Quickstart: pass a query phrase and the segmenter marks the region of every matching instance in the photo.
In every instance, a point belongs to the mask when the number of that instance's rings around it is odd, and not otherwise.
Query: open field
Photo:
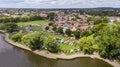
[[[69,50],[73,49],[71,50],[78,49],[79,49],[79,46],[78,45],[74,46],[72,45],[68,45],[62,44],[60,47],[61,50]]]
[[[50,22],[47,20],[36,20],[38,21],[32,21],[24,22],[20,22],[16,23],[19,25],[17,26],[23,26],[31,24],[46,24]]]

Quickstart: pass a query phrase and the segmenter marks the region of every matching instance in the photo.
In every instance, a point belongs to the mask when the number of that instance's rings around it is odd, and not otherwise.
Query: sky
[[[89,8],[104,7],[109,7],[120,8],[120,0],[0,0],[0,8]]]

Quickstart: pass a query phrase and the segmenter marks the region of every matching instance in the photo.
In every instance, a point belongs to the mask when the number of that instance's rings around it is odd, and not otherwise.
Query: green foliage
[[[94,22],[94,24],[97,24],[102,23],[102,19],[96,19]]]
[[[73,18],[70,20],[77,21],[77,18]]]
[[[43,40],[44,40],[42,35],[44,34],[40,32],[38,32],[31,34],[27,34],[22,37],[22,43],[29,47],[33,49],[39,49],[41,45],[42,47],[44,42]]]
[[[104,23],[108,23],[110,21],[109,18],[105,17],[101,17],[101,18],[95,20],[94,23],[95,24]]]
[[[92,17],[87,17],[87,21],[89,22],[90,21],[94,21],[95,20],[94,16],[90,16]]]
[[[47,25],[52,26],[53,26],[53,22],[51,22]]]
[[[101,52],[99,52],[102,57],[109,58],[114,58],[116,55],[117,50],[120,49],[120,23],[118,22],[114,23],[116,24],[110,25],[109,25],[100,30],[97,34],[99,35],[97,36],[96,36],[95,40],[97,44],[98,42],[99,47],[99,51]]]
[[[94,49],[93,48],[93,39],[94,41],[93,36],[88,36],[90,37],[84,37],[79,40],[80,43],[79,44],[80,50],[84,52],[86,54],[92,54]]]
[[[66,29],[65,33],[69,36],[71,36],[72,32],[70,29]]]
[[[86,30],[88,31],[84,31],[81,33],[81,37],[86,37],[91,35],[92,33],[92,31],[90,30]]]
[[[73,31],[73,33],[76,39],[80,38],[80,32],[76,30],[77,31]]]
[[[0,30],[4,30],[4,24],[0,24]]]
[[[17,33],[13,35],[12,34],[11,39],[16,42],[21,42],[22,34],[18,33]]]
[[[100,16],[120,16],[119,11],[120,10],[83,10],[83,13],[85,13],[89,15]],[[104,9],[104,8],[103,7],[103,9]],[[106,9],[106,8],[105,7],[105,9]]]
[[[52,12],[48,14],[47,18],[52,21],[54,19],[55,15],[56,14]]]
[[[56,41],[51,38],[48,38],[46,39],[44,44],[48,51],[53,52],[51,53],[56,53],[60,50],[60,46],[59,45]]]
[[[36,15],[32,16],[27,17],[29,16],[25,17],[14,17],[16,18],[10,17],[1,17],[0,19],[0,23],[4,23],[13,22],[24,22],[37,20],[43,20],[44,18],[40,16]]]
[[[93,31],[96,32],[102,29],[109,24],[105,23],[101,23],[99,24],[98,24],[93,27]]]
[[[59,27],[57,31],[58,33],[63,34],[63,28],[61,27]]]
[[[8,22],[10,23],[5,23],[3,27],[6,31],[10,33],[15,32],[19,30],[18,25],[16,23]]]
[[[49,26],[47,26],[46,25],[45,30],[49,30]]]
[[[57,31],[57,27],[55,26],[51,29],[56,32]]]

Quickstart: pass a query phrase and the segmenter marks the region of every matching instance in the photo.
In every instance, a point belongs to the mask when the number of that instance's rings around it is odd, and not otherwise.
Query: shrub
[[[22,43],[33,49],[39,49],[42,45],[43,47],[43,37],[42,36],[43,34],[39,32],[37,32],[33,34],[27,34],[22,37]]]
[[[51,29],[56,32],[57,31],[57,27],[55,26]]]
[[[60,47],[58,43],[54,40],[50,38],[46,39],[46,40],[44,44],[48,51],[52,52],[53,53],[57,53],[58,52]]]
[[[71,36],[72,31],[70,29],[66,29],[65,33],[69,36]]]
[[[80,32],[78,31],[74,31],[73,33],[76,39],[80,38]]]
[[[57,31],[58,33],[63,34],[63,28],[61,27],[59,27]]]
[[[46,26],[45,29],[46,31],[49,30],[49,26]]]
[[[16,23],[8,22],[10,23],[5,23],[3,26],[3,27],[6,31],[10,33],[18,31],[18,25]]]
[[[17,33],[11,37],[12,40],[16,42],[21,42],[22,34],[18,33]]]

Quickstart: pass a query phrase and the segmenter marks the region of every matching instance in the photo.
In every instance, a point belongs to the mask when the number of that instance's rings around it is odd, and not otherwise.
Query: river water
[[[0,35],[0,67],[112,67],[111,65],[103,61],[97,59],[85,58],[78,58],[70,60],[60,60],[62,59],[54,60],[45,58],[32,53],[32,52],[27,51],[16,47],[12,46],[4,41],[3,39],[3,35],[1,33]]]

